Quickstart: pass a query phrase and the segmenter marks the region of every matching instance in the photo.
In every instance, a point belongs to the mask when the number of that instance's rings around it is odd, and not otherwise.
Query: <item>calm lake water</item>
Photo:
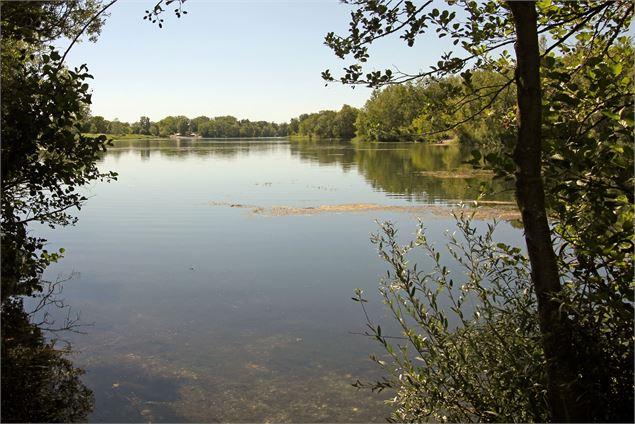
[[[378,228],[375,220],[393,220],[406,241],[414,232],[418,214],[423,218],[432,238],[441,242],[444,231],[455,228],[449,213],[416,214],[388,209],[335,210],[327,213],[311,213],[325,205],[366,204],[397,206],[435,205],[441,208],[475,198],[484,176],[465,178],[464,154],[458,147],[402,144],[292,143],[282,140],[243,140],[145,141],[118,142],[103,158],[100,169],[119,172],[118,182],[94,184],[76,227],[38,231],[51,241],[49,248],[66,248],[65,259],[47,270],[46,279],[72,277],[64,286],[64,298],[81,317],[86,334],[66,336],[76,351],[74,362],[87,370],[83,380],[95,393],[96,402],[91,421],[358,422],[383,421],[390,411],[384,402],[388,394],[378,395],[351,387],[355,379],[370,380],[380,375],[368,355],[382,352],[377,344],[361,335],[365,324],[359,305],[350,300],[356,287],[362,287],[371,299],[371,311],[378,320],[387,316],[376,296],[378,281],[386,269],[368,238]],[[520,232],[504,221],[498,229],[502,241],[519,243]],[[511,193],[501,186],[495,200],[511,200]]]

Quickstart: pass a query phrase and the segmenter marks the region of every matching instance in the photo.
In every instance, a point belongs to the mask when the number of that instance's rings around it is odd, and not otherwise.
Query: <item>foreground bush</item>
[[[495,421],[513,422],[549,421],[549,412],[546,396],[545,358],[541,347],[535,300],[526,258],[519,249],[494,241],[495,224],[489,224],[485,232],[481,235],[466,216],[458,216],[457,221],[459,233],[448,236],[447,255],[443,255],[427,239],[422,222],[418,227],[416,239],[405,245],[397,243],[397,231],[391,223],[382,223],[381,234],[373,237],[381,256],[392,268],[381,282],[380,292],[393,317],[400,325],[403,334],[396,336],[382,333],[380,325],[375,325],[367,314],[369,331],[384,347],[388,358],[372,357],[388,373],[381,382],[369,383],[356,382],[356,386],[380,390],[388,389],[394,391],[392,420],[400,422],[424,421],[451,422]],[[420,260],[421,253],[432,262],[431,269],[425,272],[410,263],[410,259]],[[358,289],[356,298],[367,313],[362,291]],[[453,264],[444,264],[443,259],[450,259]]]

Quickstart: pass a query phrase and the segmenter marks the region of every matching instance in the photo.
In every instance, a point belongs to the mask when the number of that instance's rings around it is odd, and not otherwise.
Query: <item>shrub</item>
[[[400,337],[383,334],[380,326],[373,323],[367,312],[362,291],[358,289],[354,299],[362,304],[369,330],[366,334],[377,339],[387,352],[384,358],[372,357],[388,374],[382,380],[372,383],[357,382],[355,386],[380,391],[386,389],[394,391],[392,421],[405,422],[421,421],[458,422],[489,421],[517,422],[546,421],[550,419],[546,395],[545,359],[540,341],[535,298],[530,278],[527,260],[519,248],[495,242],[493,235],[496,227],[495,221],[481,234],[471,222],[471,216],[456,215],[459,234],[448,234],[447,252],[453,263],[449,266],[443,263],[441,254],[426,237],[423,223],[419,222],[415,240],[405,245],[397,243],[397,231],[391,223],[381,223],[381,233],[371,239],[391,269],[380,283],[380,294],[403,332]],[[415,254],[422,254],[433,261],[431,269],[425,273],[409,262]]]

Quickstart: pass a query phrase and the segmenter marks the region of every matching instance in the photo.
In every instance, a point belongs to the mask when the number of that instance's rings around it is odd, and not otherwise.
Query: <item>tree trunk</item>
[[[522,216],[529,259],[531,266],[531,276],[537,297],[540,329],[542,334],[542,342],[547,364],[549,406],[554,422],[587,422],[588,418],[577,380],[577,361],[572,341],[571,324],[566,316],[561,316],[559,301],[554,298],[561,290],[559,272],[546,213],[545,196],[541,173],[541,108],[540,59],[535,1],[507,1],[513,16],[516,33],[515,47],[517,59],[516,77],[518,112],[518,138],[513,157],[516,164],[516,198]]]

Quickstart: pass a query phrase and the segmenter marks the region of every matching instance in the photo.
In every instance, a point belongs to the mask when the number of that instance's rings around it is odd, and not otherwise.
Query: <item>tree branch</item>
[[[88,21],[82,28],[78,34],[74,38],[70,44],[67,48],[59,61],[58,65],[56,69],[56,74],[60,70],[62,66],[67,55],[78,40],[81,36],[92,23],[102,14],[110,7],[119,0],[113,0],[105,6],[90,19]]]

